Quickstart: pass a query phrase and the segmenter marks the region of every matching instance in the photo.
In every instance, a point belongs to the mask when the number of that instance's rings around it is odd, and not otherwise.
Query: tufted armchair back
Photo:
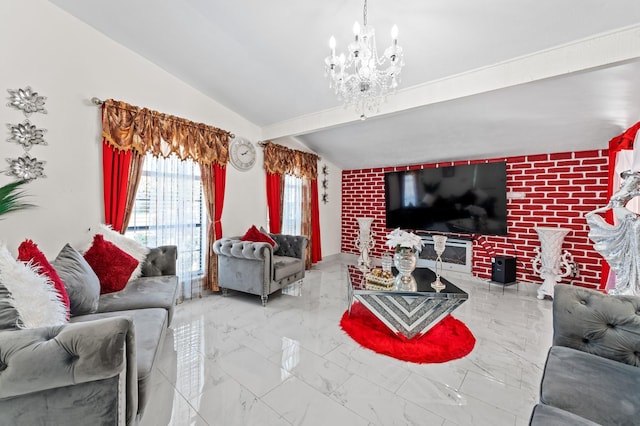
[[[593,290],[567,285],[556,285],[553,304],[553,344],[572,348],[635,366],[640,366],[640,297],[607,295]]]
[[[308,240],[306,237],[282,234],[270,234],[270,235],[278,245],[278,250],[273,254],[280,256],[294,257],[302,260],[306,252],[306,248],[308,245]]]
[[[164,246],[161,246],[151,249],[144,261],[142,268],[142,276],[147,277],[170,275],[176,275],[176,270],[177,248],[175,245],[168,245]]]

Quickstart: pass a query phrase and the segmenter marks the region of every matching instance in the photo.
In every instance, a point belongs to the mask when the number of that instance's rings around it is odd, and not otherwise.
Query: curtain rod
[[[90,100],[92,103],[93,104],[97,106],[102,106],[104,103],[105,102],[97,97],[92,97]],[[235,139],[235,134],[230,132],[228,132],[229,134],[229,138],[233,139],[234,137]]]

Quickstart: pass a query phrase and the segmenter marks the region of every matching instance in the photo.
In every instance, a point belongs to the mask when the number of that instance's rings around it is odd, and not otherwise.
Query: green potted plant
[[[24,202],[26,195],[22,188],[28,181],[24,180],[19,180],[0,187],[0,218],[9,213],[18,211],[33,207],[35,205]]]

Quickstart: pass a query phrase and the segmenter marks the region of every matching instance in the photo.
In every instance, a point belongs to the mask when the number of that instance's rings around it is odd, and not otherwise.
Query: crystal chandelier
[[[329,43],[331,51],[331,55],[325,58],[326,73],[330,80],[330,87],[334,89],[339,100],[343,100],[346,106],[354,106],[361,119],[366,119],[366,112],[377,112],[381,103],[385,99],[387,94],[395,92],[400,80],[399,75],[404,64],[401,47],[397,44],[398,28],[394,25],[391,31],[392,43],[384,52],[383,56],[379,57],[377,53],[374,28],[367,26],[367,1],[365,0],[363,14],[363,29],[357,21],[353,25],[354,41],[348,45],[348,55],[341,53],[336,57],[336,39],[332,36]]]

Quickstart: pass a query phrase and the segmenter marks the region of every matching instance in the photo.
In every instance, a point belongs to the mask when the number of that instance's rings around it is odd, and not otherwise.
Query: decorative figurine
[[[640,172],[628,170],[621,173],[622,181],[620,189],[614,193],[606,206],[594,210],[586,214],[585,218],[590,228],[589,237],[594,243],[595,250],[603,256],[615,274],[615,287],[608,290],[608,294],[623,295],[640,295],[640,243],[640,220],[638,215],[625,207],[628,202],[640,194]],[[616,224],[611,225],[599,214],[609,210],[613,210]],[[639,131],[634,142],[635,146],[640,146]]]

